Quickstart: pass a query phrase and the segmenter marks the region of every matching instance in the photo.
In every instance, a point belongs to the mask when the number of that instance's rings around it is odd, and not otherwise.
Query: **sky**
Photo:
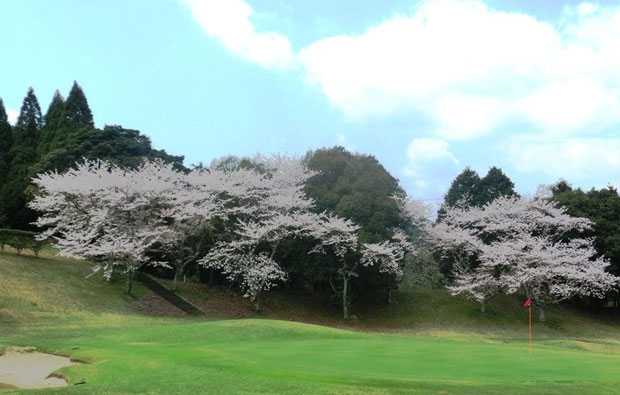
[[[620,2],[497,0],[290,1],[268,0],[112,0],[95,2],[78,0],[0,0],[0,96],[13,120],[29,86],[33,87],[45,112],[56,88],[66,96],[74,80],[83,87],[99,128],[112,123],[139,130],[150,137],[155,147],[185,157],[187,165],[226,156],[283,153],[300,156],[309,150],[340,145],[352,151],[375,156],[413,197],[435,203],[441,200],[454,177],[468,165],[483,176],[491,166],[499,166],[513,181],[519,194],[533,194],[539,184],[551,184],[561,178],[584,190],[620,184]]]

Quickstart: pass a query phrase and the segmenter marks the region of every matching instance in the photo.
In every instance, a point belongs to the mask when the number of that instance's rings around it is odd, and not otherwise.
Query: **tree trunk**
[[[258,313],[260,312],[259,297],[257,294],[253,299],[254,309],[255,307],[255,312]]]
[[[179,266],[177,266],[173,280],[172,291],[175,292],[177,291],[177,287],[178,281],[179,276],[183,269],[180,264]]]
[[[481,313],[485,313],[486,311],[486,300],[484,299],[479,303],[481,304],[480,309]]]
[[[348,304],[348,282],[349,278],[347,276],[343,276],[343,289],[342,293],[343,311],[343,317],[346,321],[347,320],[351,317],[349,317]]]
[[[546,322],[546,320],[545,309],[543,307],[539,306],[537,306],[539,314],[539,321],[542,322]]]
[[[391,304],[392,302],[392,289],[388,289],[387,294],[387,300],[388,304]]]
[[[213,285],[214,283],[214,269],[212,268],[211,267],[209,275],[209,279],[208,283],[209,285]]]
[[[126,274],[126,286],[125,293],[127,296],[131,295],[132,288],[133,272],[134,271],[127,271]]]

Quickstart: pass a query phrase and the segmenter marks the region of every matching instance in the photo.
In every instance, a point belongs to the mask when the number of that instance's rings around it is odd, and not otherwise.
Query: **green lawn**
[[[86,264],[51,258],[39,259],[0,253],[0,348],[12,345],[35,346],[41,350],[66,355],[90,362],[60,370],[73,383],[85,378],[87,384],[57,389],[60,393],[274,393],[474,393],[616,393],[620,385],[620,336],[616,336],[618,325],[598,321],[561,309],[554,310],[556,324],[541,330],[545,335],[530,350],[519,326],[510,328],[504,311],[493,313],[479,325],[497,330],[475,330],[469,321],[476,318],[473,304],[460,313],[454,313],[454,326],[445,322],[444,313],[431,314],[434,299],[446,294],[427,294],[426,307],[419,308],[428,315],[424,321],[419,311],[407,314],[406,297],[396,306],[361,320],[382,320],[387,327],[392,319],[396,328],[401,328],[407,323],[434,322],[412,333],[369,333],[268,319],[216,320],[209,318],[167,318],[138,315],[127,306],[131,299],[122,296],[122,283],[108,284],[95,277],[84,278],[90,271]],[[148,292],[139,286],[135,289],[138,295]],[[592,335],[588,337],[587,327],[592,327]],[[20,392],[15,390],[0,390],[4,393]],[[465,300],[456,304],[466,306]]]

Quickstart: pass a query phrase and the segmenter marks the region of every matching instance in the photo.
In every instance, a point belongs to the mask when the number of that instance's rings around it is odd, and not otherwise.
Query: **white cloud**
[[[457,173],[459,161],[450,150],[448,142],[440,139],[432,138],[417,138],[412,140],[408,147],[407,152],[408,164],[402,171],[403,175],[411,179],[416,195],[428,198],[438,198],[445,192],[446,184]]]
[[[217,40],[229,51],[245,60],[269,69],[286,69],[293,64],[295,56],[288,38],[276,32],[257,32],[250,18],[259,16],[248,3],[241,0],[180,0],[181,3],[187,5],[190,9],[194,19],[208,36]]]
[[[600,128],[620,121],[620,8],[604,8],[586,4],[566,9],[561,21],[555,24],[540,21],[529,15],[493,10],[481,1],[434,0],[421,3],[411,15],[396,15],[358,35],[344,35],[329,37],[313,43],[300,51],[299,58],[306,71],[306,81],[319,87],[334,106],[342,110],[347,117],[357,120],[397,115],[417,111],[429,117],[440,137],[451,139],[470,139],[495,131],[510,121],[525,122],[538,131],[565,134]]]
[[[592,3],[567,6],[557,23],[544,22],[524,13],[497,11],[481,0],[428,0],[420,2],[410,14],[397,14],[357,35],[337,35],[318,40],[295,53],[288,38],[278,32],[258,32],[251,18],[261,17],[245,0],[178,0],[190,8],[194,18],[208,36],[220,42],[231,52],[245,60],[267,68],[286,69],[298,64],[302,65],[305,81],[320,88],[330,102],[353,121],[415,113],[426,116],[437,136],[451,140],[473,139],[497,131],[512,121],[524,123],[537,132],[560,134],[590,133],[620,122],[620,7],[602,7]]]
[[[7,117],[8,117],[8,121],[11,125],[15,125],[16,122],[19,115],[19,112],[15,110],[10,109],[6,109]]]
[[[597,4],[589,3],[584,2],[584,3],[579,4],[576,8],[576,12],[580,15],[589,15],[599,10],[600,8]],[[570,13],[570,8],[569,11]]]
[[[357,35],[337,35],[318,40],[295,53],[288,38],[276,32],[258,32],[251,19],[260,16],[243,0],[215,1],[179,0],[190,8],[195,19],[207,35],[220,42],[232,53],[247,61],[272,69],[284,69],[300,65],[305,82],[321,90],[333,106],[341,110],[347,118],[357,121],[415,114],[425,117],[424,123],[437,138],[414,139],[407,150],[408,163],[402,172],[416,189],[424,189],[426,197],[446,189],[436,180],[450,180],[456,173],[460,161],[451,153],[448,141],[473,139],[519,126],[528,131],[528,135],[505,137],[507,160],[522,172],[542,172],[555,178],[584,179],[590,177],[620,182],[620,139],[601,137],[601,132],[620,124],[620,6],[602,6],[586,3],[566,7],[561,17],[553,24],[522,13],[494,10],[482,0],[422,0],[409,14],[397,14]],[[345,136],[337,135],[339,144],[346,145]]]
[[[571,181],[580,181],[587,180],[602,185],[611,182],[618,183],[620,179],[620,138],[600,138],[592,137],[588,138],[578,137],[563,139],[550,139],[538,136],[526,135],[511,138],[507,145],[508,155],[507,159],[518,170],[525,172],[542,172],[555,179],[565,178]]]

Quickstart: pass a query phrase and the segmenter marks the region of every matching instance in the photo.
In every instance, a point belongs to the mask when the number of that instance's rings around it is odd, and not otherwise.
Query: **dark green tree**
[[[337,146],[329,149],[322,149],[308,153],[306,159],[308,168],[319,172],[319,174],[309,179],[306,185],[306,194],[315,200],[318,211],[328,211],[351,220],[361,226],[360,235],[360,242],[379,242],[391,237],[391,228],[399,225],[401,220],[399,209],[392,196],[397,195],[404,196],[405,192],[399,187],[397,179],[390,175],[373,156],[349,153],[342,147]]]
[[[24,100],[16,123],[13,136],[14,138],[15,145],[22,145],[29,144],[33,149],[37,146],[39,138],[40,130],[43,124],[43,119],[40,106],[37,98],[32,87],[30,87]]]
[[[39,145],[39,154],[42,156],[46,154],[51,150],[53,145],[61,145],[56,141],[58,137],[58,132],[61,127],[61,123],[63,119],[64,115],[65,102],[64,99],[58,90],[56,90],[48,109],[43,119],[44,121],[41,133],[41,137]]]
[[[6,182],[10,164],[10,151],[12,144],[12,128],[8,121],[8,118],[2,99],[0,99],[0,186]]]
[[[610,186],[598,190],[592,189],[586,193],[579,189],[573,189],[566,181],[561,181],[552,187],[552,200],[567,208],[567,212],[572,216],[589,218],[593,223],[593,235],[595,239],[595,247],[598,253],[606,257],[610,262],[609,272],[617,276],[620,276],[620,197],[616,188]],[[616,308],[620,302],[617,292],[613,295]]]
[[[74,83],[67,98],[65,103],[63,120],[61,126],[73,130],[88,127],[92,128],[94,125],[93,117],[85,95],[81,87],[74,80]]]
[[[37,162],[38,158],[37,151],[43,119],[38,101],[32,88],[29,88],[21,108],[12,136],[13,142],[10,152],[11,161],[7,181],[3,186],[1,195],[7,217],[8,225],[15,228],[28,229],[32,228],[31,222],[36,218],[34,212],[25,206],[28,200],[27,189],[30,184],[31,169]]]
[[[7,214],[5,210],[5,205],[2,199],[2,193],[3,187],[7,181],[11,161],[10,154],[12,143],[12,128],[8,121],[8,118],[2,99],[0,99],[0,226],[3,226],[6,219]]]
[[[513,196],[517,195],[514,189],[514,184],[506,174],[500,169],[496,167],[490,168],[486,175],[481,179],[475,171],[467,166],[453,181],[450,188],[445,196],[444,205],[452,207],[459,203],[468,206],[481,206],[486,204],[501,196]]]
[[[183,165],[183,156],[170,155],[163,150],[157,150],[152,147],[150,139],[136,130],[125,129],[117,125],[107,126],[102,130],[87,127],[71,132],[63,145],[48,152],[34,168],[34,174],[42,171],[53,170],[63,171],[67,169],[74,163],[84,158],[91,159],[104,159],[123,167],[136,167],[143,159],[160,159],[168,163],[173,163],[177,170],[187,170]]]
[[[501,196],[513,196],[517,195],[514,189],[514,184],[506,174],[500,169],[496,167],[492,167],[485,176],[480,181],[478,188],[478,196],[479,204],[483,205],[491,202]]]
[[[327,211],[351,220],[360,226],[359,235],[359,243],[379,243],[392,237],[392,228],[402,225],[403,221],[399,207],[392,197],[405,195],[398,182],[373,156],[351,153],[338,146],[309,152],[305,158],[308,168],[319,173],[306,181],[305,192],[315,201],[317,212]],[[290,261],[291,265],[287,269],[291,274],[292,280],[305,287],[310,283],[314,289],[332,289],[334,296],[341,292],[333,287],[334,283],[329,280],[339,277],[338,271],[341,266],[335,256],[329,255],[307,259],[301,254],[302,258],[296,259],[293,254],[283,248],[282,252],[291,256],[290,260],[285,258],[283,262]],[[391,277],[378,271],[375,267],[363,267],[350,285],[351,296],[366,295],[373,291],[384,291],[391,282]],[[294,240],[290,246],[294,251],[307,250],[313,247],[309,240]],[[361,259],[356,251],[346,258],[353,260]]]
[[[52,170],[65,171],[74,163],[83,159],[104,159],[124,167],[134,167],[145,159],[159,159],[173,164],[177,170],[187,170],[183,165],[183,157],[171,155],[162,150],[157,150],[152,147],[150,139],[136,130],[125,129],[120,126],[107,126],[100,130],[94,127],[92,114],[83,91],[75,82],[67,99],[63,100],[62,96],[57,90],[43,118],[35,93],[30,87],[23,103],[17,123],[12,129],[6,121],[6,114],[0,100],[0,182],[0,215],[6,212],[6,224],[12,227],[24,229],[33,228],[30,224],[35,218],[35,213],[26,207],[30,186],[30,179],[38,173]]]
[[[466,167],[453,181],[444,199],[444,204],[450,207],[452,207],[457,204],[463,204],[467,206],[476,206],[480,204],[480,186],[481,180],[477,172],[468,167]]]

